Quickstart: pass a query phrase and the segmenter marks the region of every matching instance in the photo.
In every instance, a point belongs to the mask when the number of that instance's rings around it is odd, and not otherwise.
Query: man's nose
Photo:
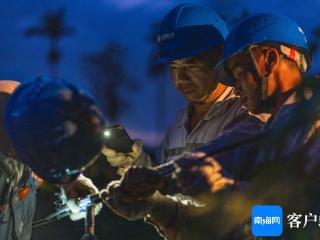
[[[183,82],[190,81],[190,79],[188,75],[186,70],[180,70],[177,75],[177,81],[179,82]]]

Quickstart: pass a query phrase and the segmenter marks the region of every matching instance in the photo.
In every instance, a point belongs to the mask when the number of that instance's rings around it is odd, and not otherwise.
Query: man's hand
[[[105,204],[115,213],[120,216],[132,221],[135,220],[141,219],[151,212],[155,205],[155,203],[152,198],[149,198],[141,200],[128,199],[122,190],[121,183],[120,181],[112,181],[108,186],[108,187],[100,192],[100,197]]]
[[[85,197],[89,195],[97,194],[100,192],[90,179],[81,174],[80,173],[79,177],[72,182],[64,185],[62,185],[62,187],[67,197],[75,199]]]
[[[112,149],[105,147],[102,149],[102,153],[106,156],[107,160],[110,164],[110,165],[114,167],[118,167],[118,169],[117,173],[122,177],[126,169],[127,168],[133,165],[134,163],[141,154],[142,152],[142,141],[139,139],[135,139],[132,148],[132,152],[128,153],[126,153],[118,152]]]
[[[163,178],[159,175],[157,171],[147,167],[138,167],[134,166],[127,169],[121,181],[121,186],[122,191],[126,196],[126,198],[132,198],[136,200],[141,200],[147,198],[151,196],[158,190],[164,186],[164,182]]]
[[[78,178],[72,182],[68,184],[63,185],[62,188],[62,193],[66,195],[65,196],[67,200],[67,204],[71,210],[70,218],[72,221],[76,221],[80,219],[85,218],[86,214],[85,212],[81,211],[80,207],[78,206],[77,201],[79,198],[83,198],[89,195],[92,195],[100,193],[99,192],[98,188],[96,187],[90,179],[81,174],[80,174]],[[102,208],[102,203],[95,205],[95,216],[99,213]]]
[[[177,182],[182,192],[182,193],[193,196],[203,193],[215,193],[225,189],[234,185],[235,183],[234,179],[229,178],[222,173],[222,168],[220,164],[212,157],[206,157],[205,153],[201,152],[197,152],[192,155],[186,156],[175,161],[178,167],[175,173],[177,180]]]

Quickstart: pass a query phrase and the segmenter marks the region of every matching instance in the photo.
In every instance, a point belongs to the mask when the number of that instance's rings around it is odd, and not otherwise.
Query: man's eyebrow
[[[176,66],[183,65],[194,64],[194,61],[192,60],[188,60],[183,62],[179,63],[181,62],[177,63],[173,63],[175,62],[170,63],[170,66]]]
[[[192,57],[188,59],[183,63],[186,64],[194,64],[196,62],[196,58],[194,57]]]
[[[197,59],[196,57],[188,57],[188,58],[184,60],[173,61],[169,64],[173,66],[183,64],[181,65],[190,64],[195,64]]]

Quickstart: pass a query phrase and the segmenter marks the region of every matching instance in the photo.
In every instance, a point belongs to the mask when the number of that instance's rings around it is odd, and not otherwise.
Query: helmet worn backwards
[[[102,115],[97,107],[94,99],[91,95],[72,84],[65,81],[52,81],[39,78],[33,81],[21,84],[9,99],[5,111],[5,126],[8,134],[20,160],[31,167],[36,174],[48,181],[54,183],[66,183],[74,180],[86,166],[94,160],[99,155],[102,145],[102,134],[104,123]]]
[[[260,13],[246,18],[233,28],[226,39],[224,49],[224,63],[233,56],[243,51],[250,46],[260,44],[275,43],[281,45],[281,52],[285,55],[291,58],[290,54],[294,50],[296,51],[292,59],[297,63],[302,73],[305,72],[311,67],[311,56],[306,37],[301,27],[293,20],[283,15],[272,13]]]
[[[157,64],[167,63],[179,59],[187,57],[195,56],[204,52],[210,48],[213,48],[219,45],[223,45],[228,32],[227,26],[223,19],[213,10],[207,7],[197,4],[191,4],[187,3],[178,5],[174,8],[165,16],[160,25],[157,38],[158,57]]]

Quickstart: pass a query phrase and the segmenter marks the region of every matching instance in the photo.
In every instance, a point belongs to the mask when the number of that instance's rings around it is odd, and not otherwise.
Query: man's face
[[[189,102],[201,102],[205,100],[212,92],[216,88],[217,84],[215,79],[215,75],[213,69],[215,65],[219,60],[221,56],[222,50],[220,47],[208,51],[200,55],[193,57],[189,57],[173,61],[170,64],[170,69],[171,77],[173,82],[176,87]]]
[[[235,87],[236,91],[240,96],[242,104],[248,108],[250,112],[255,113],[255,114],[260,113],[261,109],[261,93],[253,73],[254,70],[249,56],[250,55],[243,53],[234,56],[229,59],[227,63],[228,68],[231,70],[232,74],[235,79],[236,83]],[[257,63],[258,71],[260,71],[263,65],[263,55],[253,52],[255,59]]]

